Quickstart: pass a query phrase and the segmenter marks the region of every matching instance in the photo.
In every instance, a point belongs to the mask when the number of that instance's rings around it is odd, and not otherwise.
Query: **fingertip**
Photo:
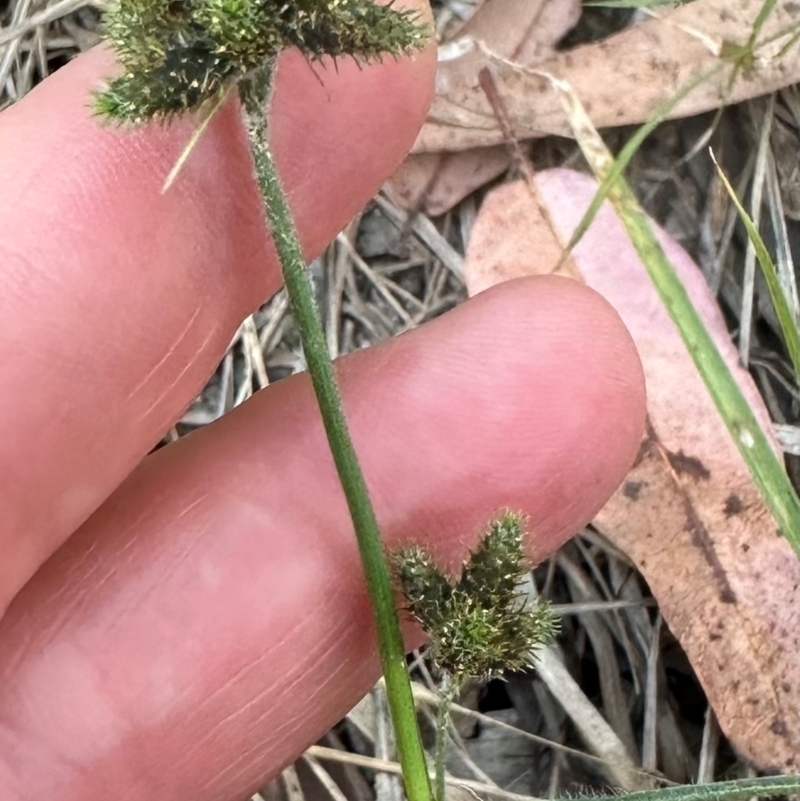
[[[56,790],[67,799],[101,798],[120,785],[143,798],[159,792],[204,801],[243,796],[297,754],[351,708],[378,677],[374,632],[355,538],[307,376],[294,376],[264,390],[225,418],[153,454],[41,570],[17,598],[0,626],[0,641],[7,658],[0,665],[0,731],[14,737],[18,748],[0,761],[0,785],[10,798],[40,798]],[[540,559],[584,523],[619,483],[639,441],[643,393],[638,359],[617,316],[594,292],[557,277],[519,279],[487,291],[418,330],[342,360],[338,366],[348,420],[388,548],[414,539],[457,566],[491,517],[505,507],[530,517],[532,557]]]
[[[559,331],[553,355],[552,378],[553,383],[565,382],[561,393],[578,401],[574,406],[565,406],[559,422],[575,433],[575,446],[586,455],[583,460],[603,464],[607,482],[598,492],[591,511],[585,513],[585,523],[622,480],[635,459],[644,429],[646,413],[646,394],[643,367],[633,339],[615,308],[598,292],[581,282],[560,275],[542,275],[511,280],[486,291],[486,297],[506,309],[509,318],[514,310],[531,338],[541,336],[542,329],[551,326]]]
[[[420,331],[416,343],[411,336],[390,343],[395,371],[370,398],[379,410],[395,396],[429,397],[427,417],[403,417],[404,424],[423,444],[415,469],[422,475],[446,475],[450,499],[418,498],[416,527],[424,509],[435,508],[430,531],[461,531],[458,542],[444,536],[438,546],[446,558],[460,560],[464,554],[464,531],[476,536],[488,519],[502,507],[525,512],[531,521],[533,556],[540,561],[591,519],[624,478],[638,451],[646,414],[643,370],[634,343],[616,311],[597,292],[575,281],[557,276],[532,276],[505,282],[485,291]],[[365,388],[351,391],[350,412],[370,419]],[[399,483],[407,494],[422,485],[410,471],[404,480],[394,474],[391,487],[379,486],[380,493],[390,494]],[[372,413],[372,431],[381,431],[380,414]],[[445,454],[431,452],[438,442],[447,442]],[[441,517],[450,515],[454,523],[442,529]],[[439,383],[431,379],[430,374],[443,376]],[[408,532],[408,520],[397,527]],[[415,378],[427,374],[426,384]]]

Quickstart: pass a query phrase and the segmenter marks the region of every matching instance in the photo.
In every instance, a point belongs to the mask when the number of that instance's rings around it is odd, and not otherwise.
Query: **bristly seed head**
[[[407,602],[407,609],[431,638],[434,661],[451,675],[457,685],[472,676],[486,679],[531,666],[532,654],[537,646],[551,639],[557,629],[556,619],[546,602],[526,603],[519,589],[529,566],[523,549],[524,517],[505,512],[491,523],[477,548],[465,564],[457,582],[444,575],[425,551],[415,546],[400,549],[392,555],[395,571]]]
[[[374,4],[371,0],[116,0],[105,14],[106,33],[124,73],[109,82],[108,88],[95,96],[97,113],[116,121],[137,123],[156,117],[169,118],[217,100],[239,81],[268,65],[284,48],[297,47],[308,59],[349,56],[364,62],[376,61],[385,55],[399,56],[423,47],[430,33],[415,11]]]

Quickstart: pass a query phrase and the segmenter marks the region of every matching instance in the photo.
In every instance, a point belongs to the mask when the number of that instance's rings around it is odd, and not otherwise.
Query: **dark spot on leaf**
[[[724,513],[726,517],[729,517],[740,514],[743,510],[744,506],[739,496],[732,492],[726,499],[724,507]]]
[[[770,730],[775,734],[779,736],[786,736],[787,732],[787,728],[785,722],[779,718],[774,718],[770,726]]]
[[[700,480],[709,480],[711,473],[704,465],[700,459],[686,454],[681,450],[676,453],[667,451],[667,456],[672,467],[676,473],[690,476]]]
[[[716,551],[712,537],[696,510],[688,493],[682,490],[686,518],[685,529],[691,536],[693,545],[700,550],[712,571],[719,590],[719,597],[722,603],[731,604],[737,601],[736,595],[730,584],[724,567]]]
[[[623,486],[623,495],[627,498],[633,501],[639,500],[638,499],[644,482],[630,481],[626,481]]]

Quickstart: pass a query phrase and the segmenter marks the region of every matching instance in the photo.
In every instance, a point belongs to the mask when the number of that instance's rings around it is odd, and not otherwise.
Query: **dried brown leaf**
[[[456,38],[469,37],[481,41],[502,57],[530,66],[552,55],[558,42],[578,21],[581,11],[581,0],[487,0],[457,32]],[[511,158],[506,148],[502,146],[479,148],[463,153],[436,156],[423,154],[410,156],[388,184],[394,200],[408,208],[415,208],[433,216],[445,213],[474,191],[503,173],[510,166]]]
[[[453,40],[467,36],[483,42],[493,51],[504,57],[521,64],[530,65],[543,60],[555,52],[555,48],[560,39],[579,21],[581,10],[581,3],[574,0],[487,0],[455,34]]]
[[[723,66],[681,101],[671,113],[672,117],[688,116],[773,91],[800,81],[800,22],[796,0],[778,0],[758,38],[757,58],[749,68],[739,71],[731,87],[732,61],[720,58],[720,51],[746,45],[764,0],[694,0],[657,19],[651,19],[600,42],[578,47],[537,64],[537,69],[569,82],[598,128],[641,123],[700,75]],[[470,40],[463,38],[440,53],[436,99],[413,151],[418,152],[456,151],[503,142],[503,135],[477,79],[481,69],[490,66],[509,111],[516,135],[523,139],[553,134],[572,135],[558,99],[541,78],[488,55]]]
[[[776,535],[776,525],[760,497],[683,344],[612,210],[605,207],[573,255],[582,277],[617,309],[637,344],[647,377],[649,428],[636,463],[624,483],[595,519],[596,526],[638,565],[658,601],[665,619],[689,657],[723,730],[737,749],[761,768],[796,772],[800,761],[800,565],[785,540]],[[536,184],[558,231],[553,234],[523,182],[502,186],[487,196],[474,227],[464,268],[473,294],[495,282],[522,275],[551,272],[558,259],[560,242],[575,229],[597,186],[585,176],[561,170],[539,175]],[[738,366],[737,356],[716,303],[700,273],[685,252],[664,234],[661,241],[746,397],[768,431],[769,417],[749,374]]]
[[[407,209],[419,210],[431,216],[444,214],[477,189],[501,175],[510,167],[511,157],[505,144],[491,147],[477,148],[457,153],[423,153],[409,156],[385,186],[394,202]]]

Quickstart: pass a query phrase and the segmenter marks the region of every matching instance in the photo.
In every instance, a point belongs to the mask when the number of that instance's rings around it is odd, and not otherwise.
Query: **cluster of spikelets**
[[[241,80],[269,66],[281,50],[296,47],[309,59],[349,56],[368,63],[385,55],[398,56],[421,48],[429,33],[413,11],[395,9],[392,5],[377,5],[371,0],[116,0],[105,14],[105,33],[124,72],[96,97],[97,112],[113,120],[137,123],[156,117],[169,118],[217,101]]]
[[[455,684],[459,685],[468,677],[493,678],[505,672],[530,668],[535,647],[548,641],[557,631],[556,618],[546,603],[526,601],[520,589],[529,566],[523,548],[525,518],[517,514],[505,513],[491,523],[476,549],[465,564],[457,581],[443,574],[426,552],[415,546],[399,549],[393,557],[396,573],[406,600],[407,609],[431,639],[432,655],[437,665],[451,675]]]

